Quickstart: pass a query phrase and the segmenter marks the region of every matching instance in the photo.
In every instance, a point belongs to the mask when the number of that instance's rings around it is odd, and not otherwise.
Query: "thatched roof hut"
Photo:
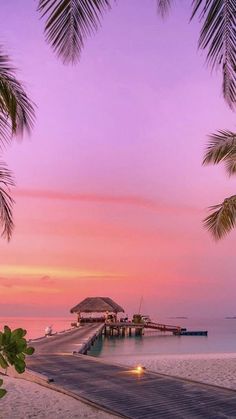
[[[81,302],[70,310],[71,313],[103,313],[107,312],[111,313],[115,313],[124,312],[124,309],[110,298],[106,297],[89,297],[87,298],[86,298]]]

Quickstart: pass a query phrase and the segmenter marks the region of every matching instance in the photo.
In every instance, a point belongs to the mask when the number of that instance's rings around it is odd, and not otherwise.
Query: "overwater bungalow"
[[[104,322],[108,320],[115,321],[117,320],[117,314],[125,311],[124,309],[110,298],[108,297],[87,297],[82,301],[70,310],[71,313],[77,313],[77,323],[94,322]]]

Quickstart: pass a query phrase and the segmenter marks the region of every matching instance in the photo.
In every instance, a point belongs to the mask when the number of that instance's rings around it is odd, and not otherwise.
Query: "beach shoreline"
[[[236,353],[208,353],[204,354],[154,355],[145,355],[110,357],[101,358],[106,361],[133,368],[140,365],[152,372],[170,376],[178,378],[185,379],[205,384],[230,389],[236,391]]]
[[[25,377],[14,378],[7,376],[1,376],[4,380],[4,386],[8,391],[7,395],[1,400],[1,414],[0,418],[11,418],[26,419],[34,417],[42,419],[48,417],[52,419],[71,419],[78,418],[101,419],[111,419],[116,418],[116,416],[92,406],[54,389],[44,385],[30,381]],[[127,356],[96,358],[100,361],[125,366],[132,368],[138,365],[141,365],[151,372],[193,381],[215,386],[222,387],[236,391],[236,353],[208,353],[206,354],[154,355]]]
[[[29,419],[35,417],[38,419],[44,419],[48,418],[53,419],[73,419],[77,418],[96,419],[116,419],[118,416],[108,413],[101,409],[72,396],[63,393],[57,390],[41,384],[30,381],[21,377],[18,378],[5,375],[0,375],[0,376],[4,381],[3,387],[7,390],[7,394],[1,400],[1,404],[0,419]]]

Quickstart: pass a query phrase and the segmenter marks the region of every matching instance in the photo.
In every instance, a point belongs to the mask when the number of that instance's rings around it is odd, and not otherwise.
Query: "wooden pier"
[[[104,322],[104,330],[103,332],[105,336],[130,336],[134,335],[136,336],[140,336],[144,333],[144,329],[150,329],[162,332],[168,332],[176,334],[180,334],[181,331],[186,330],[178,326],[169,325],[153,322],[140,323],[128,322]]]
[[[136,336],[140,336],[143,334],[144,326],[143,324],[130,323],[118,322],[113,323],[109,322],[104,324],[104,328],[103,332],[104,336],[124,336],[122,337],[128,336],[132,336],[133,334]]]
[[[98,324],[88,324],[64,334],[49,337],[33,343],[36,349],[35,354],[27,359],[28,368],[37,374],[42,374],[48,378],[48,382],[44,381],[46,386],[91,403],[96,406],[120,417],[134,419],[193,419],[200,418],[209,419],[236,418],[236,392],[229,390],[166,376],[145,371],[140,372],[135,369],[113,365],[102,360],[82,355],[73,355],[73,351],[78,351],[83,345],[87,341],[98,331]]]

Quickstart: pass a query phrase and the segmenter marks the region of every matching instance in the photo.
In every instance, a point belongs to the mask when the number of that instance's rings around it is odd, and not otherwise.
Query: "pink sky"
[[[236,314],[235,301],[236,291],[235,232],[216,245],[201,225],[208,206],[222,201],[224,197],[235,193],[235,181],[228,179],[221,167],[202,168],[201,162],[207,134],[218,129],[235,129],[235,116],[227,107],[222,98],[220,74],[211,74],[206,67],[204,54],[197,52],[198,22],[188,25],[189,11],[187,6],[176,7],[164,23],[156,16],[155,1],[131,0],[120,0],[104,18],[102,26],[98,33],[87,42],[80,63],[73,67],[62,65],[44,41],[42,33],[43,26],[34,10],[35,2],[25,0],[23,8],[20,2],[3,2],[1,9],[1,40],[20,71],[20,75],[37,106],[37,121],[32,136],[19,143],[15,142],[3,156],[15,174],[17,181],[15,215],[16,229],[11,243],[0,241],[0,290],[2,297],[0,315],[66,315],[69,309],[86,296],[111,296],[130,312],[138,308],[140,297],[144,297],[147,311],[156,317],[166,315],[219,315]]]

